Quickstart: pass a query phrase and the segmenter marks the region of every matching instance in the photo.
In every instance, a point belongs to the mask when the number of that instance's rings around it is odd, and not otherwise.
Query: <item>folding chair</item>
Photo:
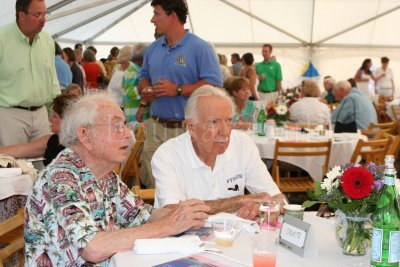
[[[350,161],[353,163],[359,163],[362,165],[366,165],[370,162],[374,162],[375,164],[380,165],[384,164],[384,158],[388,149],[389,143],[389,139],[379,139],[371,140],[367,141],[359,140],[356,146]],[[361,160],[358,159],[361,157]]]
[[[305,192],[309,189],[313,190],[313,186],[314,182],[312,178],[308,176],[304,177],[287,177],[283,178],[280,174],[280,167],[278,161],[279,157],[283,156],[300,157],[318,157],[323,156],[324,164],[322,170],[324,174],[328,171],[331,147],[331,140],[323,142],[306,142],[302,143],[286,142],[282,142],[276,139],[274,156],[272,168],[272,176],[275,181],[282,192]]]
[[[0,267],[2,267],[5,260],[15,253],[23,250],[24,246],[24,237],[23,233],[24,221],[24,210],[20,209],[17,214],[10,218],[0,223],[0,243],[7,245],[0,250]],[[23,264],[21,261],[21,267]]]

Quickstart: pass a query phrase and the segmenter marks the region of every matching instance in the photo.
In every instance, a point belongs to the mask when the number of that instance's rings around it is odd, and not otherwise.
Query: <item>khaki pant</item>
[[[31,111],[15,108],[8,108],[0,107],[0,147],[5,146],[18,144],[22,144],[30,142],[50,133],[48,114],[45,105],[37,110]]]
[[[167,128],[153,119],[150,119],[144,122],[145,130],[145,139],[144,146],[142,154],[142,159],[140,171],[140,179],[142,184],[146,186],[146,188],[155,188],[155,180],[152,174],[151,165],[151,160],[154,153],[160,145],[168,140],[177,136],[185,132],[187,130],[184,128]]]

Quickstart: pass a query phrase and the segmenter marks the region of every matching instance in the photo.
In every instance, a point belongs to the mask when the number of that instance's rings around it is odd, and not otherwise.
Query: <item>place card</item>
[[[315,234],[310,224],[303,221],[299,219],[289,215],[285,215],[283,221],[281,229],[279,236],[279,245],[288,249],[289,250],[302,257],[318,257],[318,252],[316,242]]]

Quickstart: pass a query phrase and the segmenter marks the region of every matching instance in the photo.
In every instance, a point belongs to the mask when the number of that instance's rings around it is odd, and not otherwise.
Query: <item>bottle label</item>
[[[388,262],[391,263],[398,263],[400,259],[400,232],[398,231],[392,231],[390,232],[389,247],[389,253]]]
[[[382,262],[382,245],[383,233],[383,229],[373,228],[372,237],[371,257],[371,260],[377,262]]]
[[[389,175],[386,174],[384,178],[384,183],[387,185],[395,185],[395,176]]]

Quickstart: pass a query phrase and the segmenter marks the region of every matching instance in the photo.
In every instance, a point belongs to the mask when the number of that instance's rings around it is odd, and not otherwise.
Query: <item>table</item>
[[[17,211],[25,206],[27,196],[29,193],[37,175],[23,174],[18,176],[10,177],[0,177],[0,221],[7,219],[15,215]]]
[[[367,137],[360,134],[350,134],[346,133],[340,135],[349,137],[348,140],[338,141],[333,140],[331,150],[329,165],[330,168],[350,161],[352,155],[355,147],[359,139],[367,140]],[[306,170],[314,180],[321,181],[324,175],[322,172],[323,160],[318,160],[318,157],[281,157],[278,159],[284,161]],[[271,139],[264,136],[260,137],[255,133],[251,131],[246,131],[258,148],[261,158],[273,159],[274,155],[275,139]],[[292,131],[286,131],[285,136],[277,137],[282,141],[286,140],[299,141],[325,141],[333,136],[332,132],[326,130],[326,138],[315,135],[305,134]]]
[[[342,254],[341,249],[336,242],[335,236],[334,219],[324,219],[315,216],[315,212],[306,212],[304,216],[304,221],[310,223],[317,236],[316,240],[319,254],[316,258],[301,257],[293,253],[282,247],[278,247],[277,260],[277,267],[286,267],[290,266],[303,267],[340,267],[363,266],[369,266],[369,250],[365,256],[355,257]],[[228,248],[217,248],[223,251],[222,255],[232,258],[244,264],[235,263],[215,254],[205,253],[200,254],[213,259],[214,259],[233,267],[252,266],[251,249],[250,241],[252,234],[242,233],[235,241],[232,247]],[[147,255],[136,255],[133,250],[131,251],[117,253],[110,259],[109,267],[129,267],[134,265],[144,267],[151,266],[187,256],[189,254],[169,254]]]

